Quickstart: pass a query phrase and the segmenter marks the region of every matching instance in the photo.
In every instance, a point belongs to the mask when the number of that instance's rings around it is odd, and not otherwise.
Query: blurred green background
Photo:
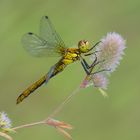
[[[110,0],[70,0],[72,1],[64,0],[0,0],[0,82],[0,111],[6,111],[13,122],[13,126],[36,121],[46,118],[62,101],[67,96],[80,84],[85,75],[83,70],[78,62],[69,66],[61,74],[50,80],[49,84],[43,86],[22,103],[16,106],[16,98],[23,90],[47,72],[52,65],[58,61],[58,58],[35,58],[29,55],[23,48],[20,41],[23,34],[30,31],[38,33],[40,19],[44,15],[48,15],[53,23],[57,31],[69,47],[77,44],[80,39],[87,39],[93,44],[97,42],[101,38],[108,32],[115,31],[121,34],[126,39],[128,48],[125,51],[125,55],[118,69],[111,76],[108,90],[109,98],[105,99],[98,91],[92,87],[83,90],[76,95],[69,104],[68,103],[56,118],[72,124],[75,128],[71,133],[74,140],[104,140],[140,140],[140,73],[139,75],[140,69],[140,38],[140,0],[118,0],[114,1]],[[45,126],[35,126],[37,127],[23,129],[19,130],[18,133],[12,135],[15,140],[33,139],[35,140],[58,139],[66,139],[57,133],[55,129]]]

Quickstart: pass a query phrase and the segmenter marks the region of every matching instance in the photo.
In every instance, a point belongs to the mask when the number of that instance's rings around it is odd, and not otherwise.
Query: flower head
[[[11,120],[10,120],[5,112],[0,112],[0,128],[4,130],[6,130],[10,129],[12,125],[11,124]]]
[[[108,80],[106,75],[103,73],[99,73],[92,75],[92,80],[95,87],[100,88],[106,89],[108,84]]]
[[[104,37],[101,39],[101,43],[99,43],[99,45],[97,47],[96,51],[98,51],[97,55],[98,61],[104,61],[100,64],[99,65],[101,69],[109,69],[111,70],[106,73],[110,73],[114,71],[117,67],[120,62],[121,58],[122,60],[122,55],[125,53],[123,52],[126,47],[125,45],[125,41],[118,33],[112,32],[114,33],[109,33]],[[93,59],[93,56],[92,57]]]
[[[113,32],[114,33],[109,33],[104,37],[102,38],[100,43],[97,45],[96,50],[97,53],[92,55],[91,58],[92,62],[96,61],[95,60],[95,57],[97,57],[97,63],[98,63],[93,70],[95,71],[90,71],[94,74],[88,75],[87,75],[85,79],[83,81],[81,85],[82,89],[83,88],[87,87],[91,85],[91,80],[93,84],[93,86],[98,88],[107,89],[108,81],[108,75],[114,71],[117,67],[120,62],[121,58],[122,60],[122,56],[124,53],[124,49],[126,48],[125,44],[125,40],[117,33]]]

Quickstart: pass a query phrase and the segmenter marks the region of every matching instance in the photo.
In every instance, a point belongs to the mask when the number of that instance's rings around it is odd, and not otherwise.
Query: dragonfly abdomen
[[[17,104],[19,104],[21,102],[32,93],[44,83],[45,83],[46,79],[46,76],[44,76],[30,86],[25,90],[23,91],[21,95],[17,98]]]

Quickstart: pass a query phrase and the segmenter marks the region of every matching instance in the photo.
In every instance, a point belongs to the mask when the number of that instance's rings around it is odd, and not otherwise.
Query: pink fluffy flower
[[[117,33],[113,32],[114,33],[109,33],[104,37],[102,38],[100,43],[96,47],[96,51],[97,61],[100,63],[96,65],[92,72],[96,74],[87,75],[85,79],[83,81],[81,85],[82,88],[88,87],[90,85],[92,80],[94,87],[103,88],[103,89],[107,89],[108,81],[108,75],[114,71],[117,67],[120,62],[121,58],[122,60],[122,56],[124,53],[124,49],[126,48],[125,44],[125,40]],[[95,59],[95,55],[94,53],[91,57],[92,63]]]
[[[98,48],[95,50],[100,52],[98,53],[97,54],[98,61],[103,61],[103,63],[99,64],[100,68],[105,69],[109,69],[111,70],[107,72],[110,73],[114,71],[117,67],[120,62],[121,58],[122,60],[122,56],[124,53],[124,49],[126,48],[125,44],[125,40],[122,37],[122,36],[117,33],[113,32],[114,33],[109,33],[104,37],[101,39],[101,43],[98,43],[100,44],[96,47]],[[92,57],[93,59],[93,56]]]
[[[106,76],[102,73],[98,73],[92,76],[92,82],[93,80],[94,87],[106,89],[108,84],[108,80]]]

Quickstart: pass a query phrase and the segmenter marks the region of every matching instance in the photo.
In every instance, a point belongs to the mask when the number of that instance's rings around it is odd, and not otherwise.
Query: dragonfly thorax
[[[85,40],[81,40],[80,42],[79,40],[78,46],[80,53],[87,53],[90,49],[89,42]]]

